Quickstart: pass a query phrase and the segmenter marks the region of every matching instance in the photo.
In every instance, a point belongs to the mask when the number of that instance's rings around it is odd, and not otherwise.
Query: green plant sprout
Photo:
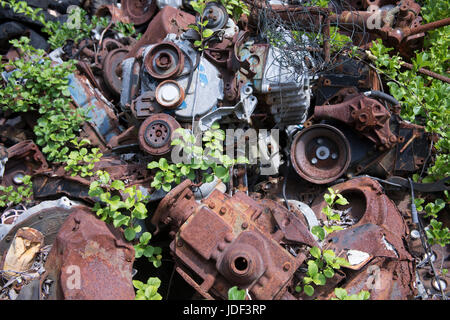
[[[197,138],[187,130],[182,128],[175,130],[176,135],[171,144],[182,150],[187,154],[191,154],[190,163],[183,163],[169,164],[166,158],[162,158],[158,161],[149,162],[147,169],[158,169],[151,184],[152,187],[158,190],[162,188],[166,192],[170,191],[172,187],[172,183],[178,184],[185,178],[195,181],[196,177],[201,177],[202,181],[207,183],[213,181],[215,176],[225,182],[230,180],[229,171],[231,166],[238,163],[249,163],[245,157],[239,157],[236,159],[232,159],[228,156],[223,154],[223,141],[225,138],[225,132],[219,129],[219,125],[216,123],[212,125],[211,129],[206,131],[203,136],[202,141],[197,142]]]
[[[135,298],[135,300],[162,300],[162,297],[157,291],[160,286],[161,282],[158,278],[154,277],[150,277],[147,281],[147,283],[144,283],[140,281],[136,280],[132,281],[133,285],[137,290]]]
[[[339,213],[334,210],[333,207],[336,204],[341,205],[345,205],[349,204],[348,200],[338,193],[338,190],[334,191],[332,188],[328,188],[328,193],[324,195],[324,199],[327,205],[321,210],[327,217],[327,222],[325,222],[323,227],[321,226],[314,226],[310,231],[315,235],[322,241],[323,241],[326,235],[339,230],[343,230],[343,227],[333,224],[340,222],[341,218]]]
[[[134,186],[125,188],[125,183],[120,180],[111,180],[110,175],[105,171],[100,170],[96,172],[97,179],[91,183],[89,191],[89,196],[99,199],[92,209],[101,220],[107,223],[112,223],[115,228],[124,227],[124,235],[127,241],[134,241],[137,234],[141,232],[142,228],[136,221],[148,218],[146,204],[148,200],[148,196],[144,196],[142,192]],[[151,235],[149,232],[145,232],[139,237],[139,241],[135,246],[135,253],[136,259],[145,256],[156,267],[161,266],[161,248],[148,245]],[[126,199],[122,200],[120,192],[128,195]]]
[[[246,294],[246,290],[241,290],[236,286],[232,286],[228,291],[228,300],[245,300]]]
[[[31,198],[33,194],[32,184],[30,176],[26,175],[21,179],[23,185],[19,186],[16,190],[12,185],[6,187],[1,185],[0,186],[0,207],[5,207],[18,204],[31,202]]]
[[[94,164],[100,160],[102,153],[100,153],[98,148],[92,148],[89,151],[85,146],[89,145],[90,141],[87,139],[81,139],[78,143],[77,139],[73,139],[71,142],[76,148],[76,150],[70,152],[68,158],[66,162],[65,171],[71,172],[71,176],[76,176],[78,173],[81,177],[92,176],[93,174]]]
[[[358,293],[356,294],[348,295],[346,290],[342,288],[335,288],[334,293],[336,297],[337,298],[332,297],[331,300],[367,300],[370,298],[370,294],[368,291],[362,290]]]

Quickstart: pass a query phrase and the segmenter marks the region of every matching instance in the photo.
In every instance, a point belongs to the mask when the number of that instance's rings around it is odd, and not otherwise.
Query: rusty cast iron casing
[[[361,290],[369,290],[372,300],[387,300],[408,299],[415,295],[413,284],[415,280],[415,270],[413,258],[405,245],[407,242],[408,228],[401,214],[393,202],[385,195],[381,186],[377,181],[366,177],[353,179],[336,185],[332,187],[348,200],[349,204],[345,206],[337,206],[337,210],[349,210],[348,215],[357,222],[344,230],[333,232],[326,237],[324,249],[332,250],[338,255],[346,257],[350,249],[367,253],[371,258],[360,264],[345,268],[347,279],[341,286],[351,294],[357,293]],[[313,203],[312,208],[319,219],[327,220],[321,210],[327,205],[321,196],[320,200]],[[321,298],[331,298],[333,287],[323,291]],[[372,286],[372,280],[377,282]]]
[[[295,257],[284,248],[282,244],[306,244],[310,246],[317,245],[314,239],[300,219],[272,200],[255,201],[242,192],[238,192],[231,197],[217,190],[213,191],[209,197],[198,204],[189,188],[193,183],[186,179],[181,185],[171,191],[161,202],[152,220],[154,224],[161,222],[172,225],[178,232],[175,239],[171,244],[171,249],[177,260],[177,270],[185,280],[207,299],[219,298],[226,299],[228,289],[235,285],[247,288],[254,299],[280,299],[292,298],[286,288],[291,282],[293,275],[306,257],[301,252]]]
[[[49,299],[84,300],[115,300],[134,299],[135,295],[132,283],[132,267],[135,257],[133,245],[125,240],[122,231],[107,224],[96,217],[88,207],[80,207],[70,215],[60,229],[46,262],[45,267],[48,273],[48,279],[54,280],[50,294]]]
[[[379,102],[362,94],[360,94],[339,104],[331,105],[316,106],[314,112],[314,118],[319,119],[329,119],[338,120],[352,127],[377,145],[389,150],[397,143],[397,137],[391,132],[390,125],[390,112]]]

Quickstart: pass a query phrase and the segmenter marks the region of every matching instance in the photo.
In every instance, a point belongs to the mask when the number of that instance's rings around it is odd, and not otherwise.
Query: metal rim
[[[334,181],[346,171],[350,163],[351,157],[351,152],[349,143],[341,131],[332,126],[323,124],[319,124],[308,127],[299,132],[295,137],[291,147],[291,161],[293,166],[296,171],[303,179],[316,184],[325,184]]]
[[[159,84],[157,88],[156,89],[155,96],[158,103],[162,106],[169,109],[173,109],[178,107],[184,100],[185,95],[184,90],[179,84],[177,81],[171,80],[166,80]],[[163,92],[161,92],[165,86],[169,86],[170,85],[174,85],[172,86],[176,87],[178,97],[175,101],[175,98],[171,99],[167,99],[165,100],[163,96]]]
[[[103,71],[102,71],[105,83],[110,90],[116,95],[120,95],[122,86],[122,79],[118,76],[116,72],[118,68],[127,54],[128,54],[129,50],[124,48],[119,48],[109,52],[105,58],[103,65]]]
[[[209,2],[206,6],[202,17],[208,19],[208,23],[206,27],[214,31],[217,31],[224,28],[228,21],[228,14],[226,8],[221,4],[217,2]]]

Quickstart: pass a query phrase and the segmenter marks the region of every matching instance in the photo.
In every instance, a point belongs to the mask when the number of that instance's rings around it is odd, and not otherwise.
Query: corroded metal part
[[[157,114],[148,117],[141,125],[139,131],[139,144],[142,150],[152,155],[162,155],[168,153],[171,149],[171,141],[176,129],[180,127],[179,123],[172,117],[163,113]]]
[[[122,3],[122,8],[123,12],[129,19],[133,24],[140,25],[145,23],[149,21],[153,16],[157,10],[156,1],[142,0],[122,0],[121,5]]]
[[[119,229],[113,227],[100,220],[86,207],[81,207],[70,215],[60,229],[46,262],[47,278],[53,280],[49,299],[84,300],[101,300],[134,299],[135,294],[132,284],[132,267],[135,256],[133,245],[124,239],[123,232]]]
[[[126,59],[136,56],[140,48],[150,44],[154,44],[161,41],[170,33],[180,34],[187,29],[189,24],[195,24],[195,16],[181,10],[179,10],[170,6],[164,6],[155,16],[149,24],[143,36],[131,47]]]
[[[184,90],[177,81],[171,80],[167,80],[160,83],[156,89],[155,97],[158,103],[165,108],[169,109],[173,109],[178,107],[184,100],[185,94]]]
[[[145,67],[147,72],[155,79],[162,80],[178,76],[183,70],[184,66],[184,55],[181,51],[179,47],[175,44],[171,42],[163,42],[155,45],[145,57],[144,62]]]
[[[321,119],[331,119],[338,120],[353,127],[359,132],[377,145],[387,149],[392,148],[397,141],[397,137],[391,132],[389,120],[390,120],[390,113],[381,103],[374,99],[369,98],[362,94],[360,94],[338,104],[332,105],[316,106],[314,110],[314,118]]]
[[[190,189],[193,183],[187,180],[170,192],[158,208],[152,221],[155,225],[159,222],[172,225],[178,231],[174,240],[171,244],[171,249],[177,260],[177,272],[205,298],[226,298],[228,289],[234,285],[238,285],[242,288],[248,288],[250,295],[256,299],[280,299],[290,296],[286,290],[296,270],[304,260],[305,255],[299,252],[295,257],[282,246],[287,243],[298,245],[302,243],[314,245],[315,241],[300,220],[283,207],[270,200],[256,201],[239,191],[231,197],[215,189],[200,205],[196,202]],[[282,229],[274,233],[277,227]]]
[[[332,187],[335,191],[340,193],[348,200],[349,204],[344,206],[336,205],[335,209],[345,212],[355,223],[344,230],[332,232],[324,240],[324,249],[333,250],[337,255],[348,259],[352,249],[364,254],[368,257],[344,269],[348,281],[342,282],[342,287],[354,293],[364,290],[369,290],[372,299],[407,299],[413,297],[415,292],[413,285],[415,275],[414,260],[410,253],[405,246],[408,233],[406,224],[401,214],[393,202],[383,192],[381,185],[377,182],[369,178],[364,177],[350,180]],[[314,202],[312,208],[319,219],[326,221],[327,217],[321,211],[326,205],[324,199]],[[321,292],[321,298],[330,298],[333,287]]]
[[[118,69],[129,50],[126,48],[118,48],[109,52],[104,59],[102,71],[105,83],[110,90],[117,96],[119,96],[121,91],[122,85],[121,77],[117,73]]]
[[[26,175],[31,175],[40,170],[44,170],[48,168],[48,164],[44,156],[34,142],[30,140],[26,140],[18,143],[7,149],[7,155],[8,159],[5,165],[3,177],[1,180],[1,184],[5,186],[17,186],[22,184],[20,178]]]
[[[349,143],[343,134],[337,129],[329,125],[320,124],[311,126],[299,132],[295,137],[291,146],[291,161],[294,168],[299,175],[306,180],[318,184],[324,184],[335,180],[343,174],[349,166],[351,153]]]

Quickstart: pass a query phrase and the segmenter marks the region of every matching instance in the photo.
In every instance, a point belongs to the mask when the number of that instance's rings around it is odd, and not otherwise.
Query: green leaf
[[[146,206],[142,203],[140,202],[136,204],[135,205],[133,212],[133,216],[134,216],[139,219],[145,219],[147,216],[147,211],[148,213]]]
[[[150,232],[144,232],[140,237],[139,241],[141,242],[139,243],[146,245],[150,240],[152,236]]]
[[[311,230],[312,233],[318,237],[321,241],[324,240],[325,236],[325,230],[320,226],[313,226]]]
[[[204,38],[208,38],[212,36],[214,33],[214,31],[210,29],[206,29],[204,30],[203,30],[202,34]]]
[[[160,158],[159,163],[159,168],[164,171],[166,171],[169,167],[169,165],[166,158]]]
[[[311,296],[314,294],[314,288],[310,285],[305,285],[304,287],[304,291],[306,295]]]
[[[334,292],[337,298],[341,300],[345,300],[345,299],[347,296],[347,291],[345,289],[341,288],[335,288]]]
[[[239,290],[237,286],[233,286],[235,287],[230,288],[228,292],[228,300],[245,300],[246,292],[245,290]]]
[[[321,257],[321,250],[317,247],[312,247],[310,250],[311,255],[315,258],[318,259]]]
[[[155,161],[151,161],[153,162],[148,163],[147,168],[149,169],[153,169],[159,167],[159,163]]]
[[[147,246],[144,251],[144,253],[143,253],[145,257],[152,257],[154,253],[154,248],[151,246]]]
[[[169,192],[170,191],[172,187],[171,185],[172,184],[166,183],[162,185],[162,189],[166,192]]]
[[[307,262],[308,266],[308,275],[313,278],[314,278],[315,275],[317,275],[319,269],[317,263],[315,261],[311,260],[310,260]]]
[[[331,268],[326,268],[323,272],[325,276],[325,277],[329,278],[333,278],[335,273],[334,274],[334,270]]]
[[[132,280],[133,286],[137,289],[142,289],[140,290],[144,289],[144,283],[143,283],[140,281],[136,280]]]
[[[116,190],[124,190],[125,186],[124,182],[123,182],[120,180],[116,180],[111,183],[111,188],[112,188]]]
[[[326,281],[326,277],[321,273],[317,273],[313,278],[313,282],[317,285],[325,285]]]
[[[135,239],[136,233],[134,229],[130,227],[126,228],[124,232],[125,238],[129,241],[131,241]]]

